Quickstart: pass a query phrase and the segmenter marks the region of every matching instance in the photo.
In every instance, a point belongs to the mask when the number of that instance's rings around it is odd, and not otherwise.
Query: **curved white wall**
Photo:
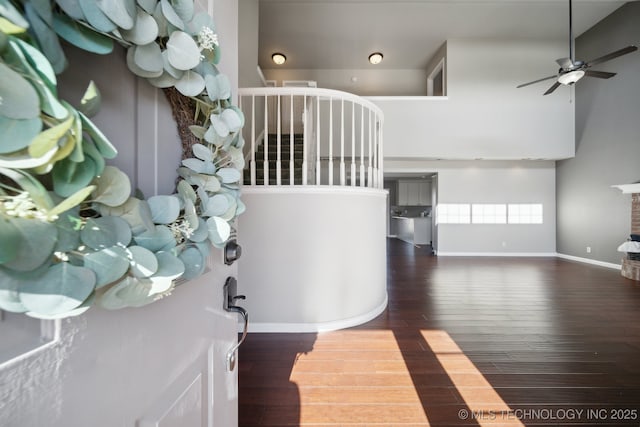
[[[383,190],[341,187],[274,187],[266,188],[244,187],[242,198],[248,209],[239,219],[239,242],[244,249],[239,264],[239,291],[248,298],[241,303],[249,312],[251,332],[308,332],[338,329],[363,323],[377,316],[386,306],[386,244],[385,221],[387,192]]]

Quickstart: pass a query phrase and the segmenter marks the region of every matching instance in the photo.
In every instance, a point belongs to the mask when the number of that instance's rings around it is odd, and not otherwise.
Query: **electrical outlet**
[[[591,247],[589,246],[586,247],[586,252],[589,253],[591,253]]]

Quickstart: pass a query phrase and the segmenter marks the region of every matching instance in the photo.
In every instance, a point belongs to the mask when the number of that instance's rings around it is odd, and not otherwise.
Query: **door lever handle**
[[[242,335],[239,341],[227,352],[226,359],[227,369],[232,372],[235,368],[237,360],[236,354],[237,350],[246,338],[248,330],[248,324],[249,320],[247,311],[242,307],[235,305],[235,300],[243,300],[247,297],[243,295],[237,295],[237,280],[232,277],[228,277],[225,283],[224,288],[223,309],[228,312],[236,313],[242,316],[244,323]]]

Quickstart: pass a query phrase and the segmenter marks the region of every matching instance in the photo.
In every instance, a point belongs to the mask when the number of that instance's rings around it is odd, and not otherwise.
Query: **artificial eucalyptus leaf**
[[[17,227],[12,224],[9,219],[3,216],[0,216],[0,236],[2,236],[2,243],[0,246],[0,265],[15,259],[18,254],[18,248],[15,242],[17,242],[20,237],[20,232]]]
[[[154,279],[159,278],[164,278],[170,280],[174,280],[180,277],[185,271],[185,265],[179,258],[167,251],[162,251],[155,254],[158,260],[159,267],[157,271],[153,276]]]
[[[245,166],[245,161],[242,149],[237,147],[231,147],[227,150],[227,154],[231,159],[231,161],[236,169],[242,170]]]
[[[173,87],[177,83],[177,79],[172,76],[165,70],[160,77],[147,79],[149,83],[158,88],[168,88]]]
[[[82,225],[82,221],[79,214],[79,210],[77,207],[60,214],[53,224],[57,227],[58,237],[54,252],[69,252],[77,249],[80,244],[80,235],[79,231]]]
[[[219,95],[219,99],[227,100],[227,99],[231,98],[231,85],[228,77],[224,74],[216,74],[216,78],[218,82]]]
[[[153,252],[141,246],[130,246],[128,249],[130,253],[130,270],[134,277],[141,278],[151,277],[158,269],[158,260]]]
[[[67,159],[63,159],[55,164],[51,173],[54,191],[60,196],[67,197],[87,186],[92,182],[96,174],[96,166],[92,159],[86,158],[84,162],[78,164]]]
[[[229,207],[229,203],[227,199],[224,195],[220,194],[216,194],[208,200],[205,211],[202,215],[207,217],[210,216],[219,216],[223,214],[227,211]]]
[[[85,20],[84,12],[82,10],[79,3],[79,0],[55,0],[55,3],[69,16],[76,21],[81,20]]]
[[[219,216],[226,221],[231,221],[235,217],[237,208],[237,200],[234,196],[229,193],[223,193],[222,195],[227,198],[228,203],[228,207],[226,211],[222,214],[217,216]]]
[[[106,166],[106,162],[100,153],[91,139],[87,138],[82,140],[82,146],[83,160],[85,156],[91,158],[95,162],[96,166],[96,175],[100,175],[103,173]]]
[[[176,12],[168,0],[162,0],[160,1],[162,13],[163,15],[169,23],[180,30],[184,30],[185,26],[183,21]]]
[[[209,192],[214,193],[220,190],[221,186],[219,179],[215,176],[202,176],[202,180],[204,181],[204,189]]]
[[[30,311],[25,313],[27,316],[39,319],[48,320],[52,320],[73,317],[78,316],[84,313],[91,307],[95,300],[95,292],[92,292],[82,304],[75,309],[60,313],[59,314],[47,315]]]
[[[91,137],[93,142],[95,143],[96,147],[103,157],[110,159],[115,158],[117,154],[117,150],[95,124],[80,111],[79,114],[84,131]]]
[[[37,119],[40,113],[40,103],[38,95],[34,88],[25,79],[2,62],[0,62],[0,96],[2,100],[0,104],[0,115],[12,119]]]
[[[209,239],[213,244],[218,245],[222,244],[226,242],[230,236],[231,232],[231,228],[228,222],[223,219],[219,217],[214,216],[206,220],[209,231]]]
[[[118,296],[118,292],[130,286],[135,286],[137,279],[130,276],[125,276],[124,278],[111,286],[103,293],[99,293],[96,298],[96,304],[103,308],[111,310],[120,309],[128,306],[127,304],[122,298]]]
[[[117,25],[111,20],[107,16],[98,6],[96,0],[78,0],[79,5],[89,24],[97,30],[104,33],[109,33],[117,29]]]
[[[34,157],[39,157],[45,154],[55,147],[56,147],[60,139],[70,130],[73,123],[73,116],[69,115],[69,117],[64,121],[38,134],[32,141],[28,148],[29,154]]]
[[[97,250],[108,248],[117,245],[125,247],[130,243],[132,237],[132,233],[128,223],[122,218],[114,216],[105,216],[101,217],[88,219],[84,227],[81,231],[80,236],[83,243],[90,248]]]
[[[96,275],[89,268],[74,266],[65,262],[54,265],[39,279],[23,283],[20,287],[20,302],[30,311],[47,315],[53,315],[63,313],[75,309],[85,301],[94,290],[96,282]]]
[[[210,118],[211,122],[211,125],[215,131],[218,136],[224,138],[228,136],[230,132],[229,127],[219,114],[211,114]]]
[[[5,17],[14,24],[25,29],[29,28],[29,23],[25,19],[22,13],[17,9],[13,5],[10,1],[6,0],[0,0],[0,15]]]
[[[223,183],[227,184],[232,183],[239,182],[241,178],[241,173],[238,169],[232,168],[221,168],[216,173]]]
[[[167,247],[176,245],[176,241],[173,233],[166,225],[156,225],[154,229],[150,231],[146,231],[135,236],[134,235],[134,240],[137,245],[145,248],[153,252],[156,252]]]
[[[146,12],[149,14],[153,14],[156,8],[157,3],[158,5],[158,0],[137,0],[137,4]]]
[[[134,26],[136,14],[136,9],[135,0],[95,0],[97,5],[107,17],[119,27],[126,30],[130,30]]]
[[[134,56],[135,64],[144,71],[152,73],[158,73],[162,74],[164,64],[162,58],[162,53],[158,44],[154,42],[152,42],[145,45],[139,46],[135,49]]]
[[[152,303],[161,297],[161,295],[171,290],[173,286],[172,281],[164,278],[138,278],[128,286],[122,289],[117,292],[119,298],[120,298],[130,307],[140,307]]]
[[[197,225],[194,229],[194,231],[189,238],[190,241],[195,242],[201,242],[205,241],[208,237],[209,229],[208,231],[208,226],[206,222],[203,218],[198,218]]]
[[[189,28],[192,34],[196,34],[200,33],[204,27],[209,29],[215,33],[216,31],[216,27],[214,22],[212,18],[208,13],[204,12],[199,12],[194,15],[193,19],[189,23]]]
[[[93,197],[94,202],[100,203],[108,206],[115,207],[122,205],[128,200],[131,194],[131,184],[128,176],[118,168],[113,166],[106,166],[100,176],[95,180],[96,188]]]
[[[78,191],[65,199],[49,211],[49,215],[58,215],[64,212],[77,206],[81,203],[95,190],[96,186],[92,185],[84,188]]]
[[[181,161],[182,165],[198,173],[205,173],[205,164],[206,163],[201,160],[193,158],[188,158]]]
[[[54,204],[46,189],[41,182],[28,173],[20,170],[15,170],[3,167],[0,166],[0,175],[3,175],[17,184],[19,188],[25,191],[38,207],[48,210],[54,206]]]
[[[174,222],[178,217],[180,213],[180,202],[177,197],[168,195],[159,195],[150,197],[147,201],[151,210],[153,222],[157,224],[168,224]]]
[[[156,5],[155,9],[152,14],[158,26],[158,33],[159,37],[164,38],[169,36],[169,24],[163,13],[162,9],[162,5],[159,0]]]
[[[104,216],[113,216],[118,217],[126,221],[129,225],[133,234],[136,235],[145,231],[146,230],[152,230],[155,228],[155,224],[153,223],[151,211],[147,202],[131,196],[125,203],[119,206],[115,207],[99,204],[96,207],[100,214]]]
[[[188,225],[191,230],[193,230],[198,227],[199,219],[195,206],[195,202],[189,199],[184,199],[184,219]]]
[[[200,62],[200,50],[197,44],[191,36],[182,31],[174,31],[170,36],[166,46],[167,46],[168,58],[170,64],[175,68],[179,70],[189,70],[197,66]],[[161,0],[164,2],[168,0]]]
[[[141,9],[137,9],[137,14],[136,21],[133,28],[129,30],[122,30],[121,33],[123,38],[128,41],[140,45],[145,45],[154,41],[158,36],[158,26],[154,18],[148,13]],[[155,8],[155,1],[154,3],[154,10]]]
[[[189,22],[193,19],[194,15],[194,0],[173,0],[171,3],[177,15],[180,17],[183,22]]]
[[[53,12],[52,11],[52,2],[48,0],[30,0],[29,2],[40,18],[47,24],[51,25],[52,21]]]
[[[246,210],[246,206],[239,197],[238,199],[236,199],[237,206],[236,211],[236,216],[238,216],[245,212]]]
[[[57,74],[61,73],[67,66],[67,61],[57,36],[48,23],[42,20],[42,19],[35,10],[31,2],[24,3],[25,12],[31,28],[43,53],[48,59],[54,70]]]
[[[2,135],[2,142],[0,145],[0,154],[4,154],[14,152],[26,148],[31,142],[42,130],[42,123],[41,119],[37,117],[32,119],[11,119],[0,115],[0,135]]]
[[[204,161],[210,162],[213,161],[214,155],[214,154],[211,149],[201,144],[194,144],[192,147],[193,152],[196,157]]]
[[[96,276],[96,289],[113,282],[119,279],[126,274],[130,266],[129,254],[127,250],[120,246],[112,246],[98,251],[85,254],[83,258],[84,266],[94,272]]]
[[[26,312],[27,310],[21,302],[19,296],[19,287],[23,281],[20,277],[16,277],[7,270],[0,268],[0,310],[4,310],[9,312],[20,313]]]
[[[57,237],[57,230],[54,224],[36,219],[16,218],[9,218],[8,220],[17,232],[19,237],[12,243],[16,246],[17,254],[13,259],[3,263],[4,266],[12,270],[23,272],[33,270],[42,265],[49,260],[56,245]]]
[[[84,93],[82,98],[80,102],[80,106],[79,110],[88,117],[92,117],[97,114],[100,108],[101,104],[102,97],[100,92],[97,86],[92,79]]]
[[[207,95],[211,101],[217,101],[219,98],[219,93],[218,80],[215,75],[207,74],[205,77],[205,84]]]
[[[218,146],[222,144],[223,138],[219,136],[215,126],[212,125],[211,124],[205,133],[204,136],[205,141],[216,146]]]
[[[92,30],[65,15],[59,14],[54,15],[53,28],[58,35],[71,44],[83,50],[97,54],[104,55],[113,52],[113,40],[106,36]]]
[[[9,20],[5,18],[0,15],[0,53],[4,50],[8,42],[8,35],[15,35],[22,34],[26,32],[26,28],[21,27],[15,24]]]
[[[163,50],[162,53],[164,68],[165,72],[167,73],[176,79],[179,79],[183,77],[184,71],[176,68],[171,65],[168,58],[169,54],[167,50]]]
[[[16,43],[22,51],[25,57],[28,62],[43,80],[54,95],[57,95],[57,81],[54,70],[46,57],[42,53],[42,52],[28,43],[18,38],[15,38],[11,41]]]
[[[177,186],[178,193],[185,201],[190,200],[194,205],[197,199],[197,196],[191,185],[182,179]]]
[[[181,252],[178,257],[183,263],[185,267],[185,270],[182,276],[183,279],[189,280],[195,278],[199,276],[204,272],[205,266],[205,260],[202,254],[197,248],[193,247],[189,247]]]
[[[58,150],[57,146],[41,157],[35,158],[30,155],[26,149],[6,155],[0,155],[0,167],[4,168],[21,169],[30,169],[35,172],[38,168],[49,164]]]
[[[136,62],[135,55],[136,57],[136,52],[139,47],[134,45],[129,47],[127,51],[126,60],[127,65],[130,71],[136,75],[145,78],[156,78],[161,76],[164,70],[154,71],[148,71],[140,67]],[[143,55],[141,57],[143,61],[147,56]]]
[[[176,89],[181,93],[186,96],[196,96],[200,94],[204,89],[204,80],[201,75],[195,72],[189,70],[185,71],[182,77],[175,85]]]
[[[244,126],[245,122],[244,114],[242,112],[238,107],[234,106],[230,106],[222,112],[221,116],[229,128],[231,132],[236,132]]]
[[[203,139],[205,134],[207,130],[205,127],[197,125],[192,125],[188,127],[192,133],[195,137],[199,139]]]

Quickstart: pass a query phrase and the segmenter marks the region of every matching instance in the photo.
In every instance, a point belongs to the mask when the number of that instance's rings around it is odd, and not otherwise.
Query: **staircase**
[[[268,165],[268,174],[269,178],[266,184],[264,180],[265,144],[259,145],[256,150],[255,159],[256,181],[254,185],[278,185],[277,180],[277,134],[269,134],[268,139],[268,149],[267,153]],[[281,134],[280,154],[281,164],[281,185],[292,185],[290,176],[291,168],[291,142],[289,134]],[[302,185],[302,171],[304,155],[303,134],[293,134],[293,168],[294,185]],[[245,185],[252,185],[251,178],[250,162],[248,162],[243,172],[243,180]]]

